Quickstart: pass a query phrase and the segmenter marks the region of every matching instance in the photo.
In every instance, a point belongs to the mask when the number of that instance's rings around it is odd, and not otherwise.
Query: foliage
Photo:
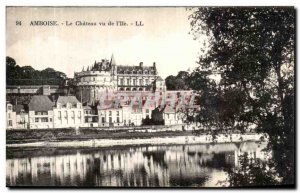
[[[6,77],[7,85],[41,85],[45,84],[50,85],[63,85],[67,77],[64,73],[57,71],[56,71],[52,68],[47,68],[43,70],[40,71],[36,70],[30,66],[26,66],[20,67],[13,58],[12,58],[8,56],[6,58],[6,65],[7,73]]]
[[[231,7],[202,7],[195,10],[190,16],[192,32],[197,39],[204,35],[208,37],[208,51],[200,56],[198,69],[194,72],[195,76],[189,81],[194,83],[191,88],[197,90],[201,93],[199,120],[208,125],[213,126],[219,129],[223,128],[244,130],[254,125],[259,131],[267,133],[270,138],[268,148],[273,151],[275,169],[283,179],[282,184],[294,184],[294,139],[294,52],[295,30],[295,9],[288,7],[235,8]]]
[[[188,80],[189,76],[189,73],[185,71],[180,71],[177,75],[177,76],[170,75],[165,79],[167,90],[188,90],[189,88],[189,84]]]
[[[259,159],[249,158],[249,156],[246,152],[245,154],[239,157],[239,166],[236,168],[228,168],[227,171],[229,175],[229,180],[230,186],[238,187],[239,186],[248,186],[246,187],[255,186],[271,186],[280,184],[280,180],[277,176],[277,178],[273,177],[278,175],[274,170],[274,168],[272,164],[268,164]]]

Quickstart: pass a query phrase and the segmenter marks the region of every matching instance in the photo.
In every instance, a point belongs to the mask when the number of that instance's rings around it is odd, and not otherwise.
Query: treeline
[[[39,71],[40,70],[36,70],[30,66],[24,66],[22,67],[18,65],[14,59],[8,56],[6,58],[6,84],[9,85],[64,85],[67,77],[64,73],[57,71],[52,68],[47,68],[43,70]]]

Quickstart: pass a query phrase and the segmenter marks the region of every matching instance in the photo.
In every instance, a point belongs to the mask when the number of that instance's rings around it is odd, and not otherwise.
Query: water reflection
[[[227,167],[238,167],[238,156],[246,152],[254,158],[266,159],[267,154],[262,150],[267,145],[253,142],[246,142],[238,144],[233,143],[204,145],[185,145],[163,146],[131,147],[104,149],[83,149],[79,150],[71,149],[64,149],[20,150],[9,150],[6,162],[6,180],[8,186],[122,186],[126,187],[131,186],[137,187],[141,186],[146,187],[193,186],[221,186],[227,177],[223,169]]]

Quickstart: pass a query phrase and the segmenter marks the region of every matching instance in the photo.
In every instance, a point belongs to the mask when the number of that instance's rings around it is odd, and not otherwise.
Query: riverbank
[[[262,139],[266,140],[266,137],[262,134],[251,133],[243,134],[237,133],[212,135],[207,133],[196,134],[191,131],[163,131],[159,132],[123,131],[112,131],[92,129],[88,129],[76,131],[73,129],[61,129],[57,130],[39,130],[7,131],[7,140],[6,145],[8,148],[21,147],[107,147],[116,146],[139,145],[155,145],[198,144],[221,143],[239,142],[248,141],[261,141]]]

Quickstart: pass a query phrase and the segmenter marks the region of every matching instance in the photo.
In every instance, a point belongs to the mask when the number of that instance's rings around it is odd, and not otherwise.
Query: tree
[[[7,76],[6,77],[7,81],[7,85],[39,85],[43,84],[58,85],[64,85],[65,81],[67,77],[64,73],[57,71],[52,68],[47,68],[41,71],[36,70],[32,67],[30,66],[26,66],[20,67],[13,58],[7,56],[6,59]]]
[[[185,71],[181,71],[175,76],[171,75],[167,77],[165,81],[166,83],[167,90],[185,90],[189,89],[189,84],[188,80],[189,76],[189,73]]]
[[[218,122],[218,124],[240,129],[246,129],[252,124],[256,125],[259,130],[268,134],[270,138],[269,143],[269,148],[273,150],[276,170],[282,178],[282,184],[294,184],[294,160],[294,51],[295,29],[295,9],[287,7],[262,7],[258,8],[200,7],[190,17],[191,20],[192,32],[197,38],[205,34],[208,38],[209,50],[199,58],[199,66],[201,72],[210,72],[211,77],[217,73],[221,75],[221,81],[217,84],[217,88],[211,92],[216,97],[207,100],[216,100],[214,104],[208,103],[202,108],[207,111],[211,106],[215,109],[208,118],[207,122]],[[202,92],[204,96],[209,96],[206,91]]]

